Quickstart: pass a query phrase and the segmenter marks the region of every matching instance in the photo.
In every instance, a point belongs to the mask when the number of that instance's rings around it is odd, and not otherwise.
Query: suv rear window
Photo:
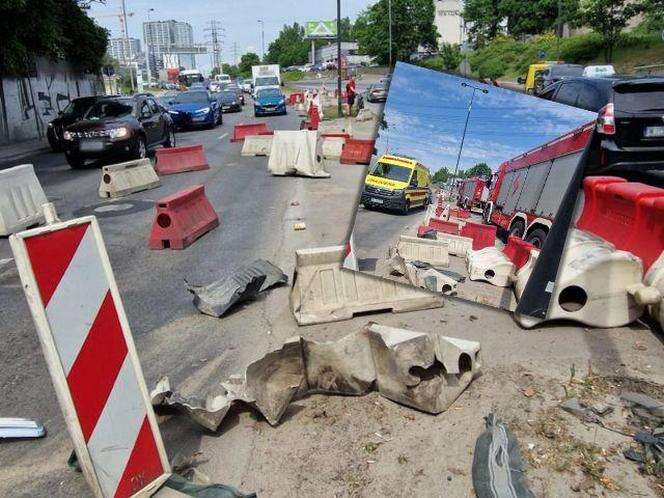
[[[664,110],[664,83],[638,84],[617,85],[614,89],[615,93],[614,98],[614,106],[619,110],[628,112],[653,111],[659,111]]]

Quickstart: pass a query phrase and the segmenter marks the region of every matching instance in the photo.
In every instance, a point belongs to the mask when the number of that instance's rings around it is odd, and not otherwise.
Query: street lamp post
[[[341,0],[337,0],[337,71],[338,75],[337,82],[338,104],[338,117],[343,117],[342,102],[342,80],[341,57]]]
[[[127,54],[128,52],[131,59],[131,51],[129,41],[127,21],[126,3],[125,0],[122,0],[122,18],[124,29],[124,38],[127,51],[123,50],[123,54],[125,57],[125,62],[129,71],[132,92],[134,92],[135,88],[133,76],[132,64],[130,60],[127,60]]]
[[[261,19],[257,20],[259,21],[257,22],[261,24],[261,62],[263,62],[265,58],[264,37],[264,21]]]
[[[392,54],[393,56],[392,47],[392,0],[388,0],[388,12],[389,34],[389,64],[390,70],[392,67]]]
[[[150,45],[148,42],[147,37],[144,32],[145,52],[146,74],[149,87],[152,76],[150,66]],[[153,8],[149,8],[147,11],[148,22],[151,22],[151,13],[156,10]]]
[[[462,137],[458,154],[455,167],[454,173],[452,178],[455,179],[457,175],[463,148],[469,120],[476,91],[479,91],[485,94],[488,94],[488,89],[478,87],[462,81],[461,86],[464,87],[472,88],[473,92],[468,106],[466,118]]]

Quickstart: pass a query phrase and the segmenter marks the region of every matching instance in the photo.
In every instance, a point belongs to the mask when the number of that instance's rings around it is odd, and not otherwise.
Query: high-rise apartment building
[[[123,63],[132,61],[133,62],[140,57],[141,49],[141,44],[139,39],[131,38],[126,39],[121,37],[122,38],[110,38],[107,51],[109,55],[119,62]]]
[[[149,65],[150,71],[154,74],[165,67],[164,56],[166,55],[167,59],[172,59],[172,55],[176,55],[178,59],[178,66],[184,67],[188,69],[195,69],[195,56],[191,53],[186,53],[186,49],[193,47],[194,43],[193,31],[192,27],[189,23],[172,20],[165,21],[149,21],[143,23],[143,31],[144,43],[147,54],[147,60]]]

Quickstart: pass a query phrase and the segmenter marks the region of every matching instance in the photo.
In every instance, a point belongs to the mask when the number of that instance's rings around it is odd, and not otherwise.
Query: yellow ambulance
[[[361,196],[361,202],[366,209],[381,208],[398,211],[405,214],[412,208],[420,206],[427,206],[431,201],[431,192],[430,188],[431,178],[429,170],[415,159],[401,156],[389,155],[383,155],[370,167],[366,177]]]

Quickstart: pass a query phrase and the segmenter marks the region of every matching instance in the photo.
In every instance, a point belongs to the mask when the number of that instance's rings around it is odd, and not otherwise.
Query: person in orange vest
[[[353,106],[354,106],[356,95],[356,84],[353,78],[351,77],[346,86],[347,99],[348,103],[349,111],[349,115],[351,115]]]

